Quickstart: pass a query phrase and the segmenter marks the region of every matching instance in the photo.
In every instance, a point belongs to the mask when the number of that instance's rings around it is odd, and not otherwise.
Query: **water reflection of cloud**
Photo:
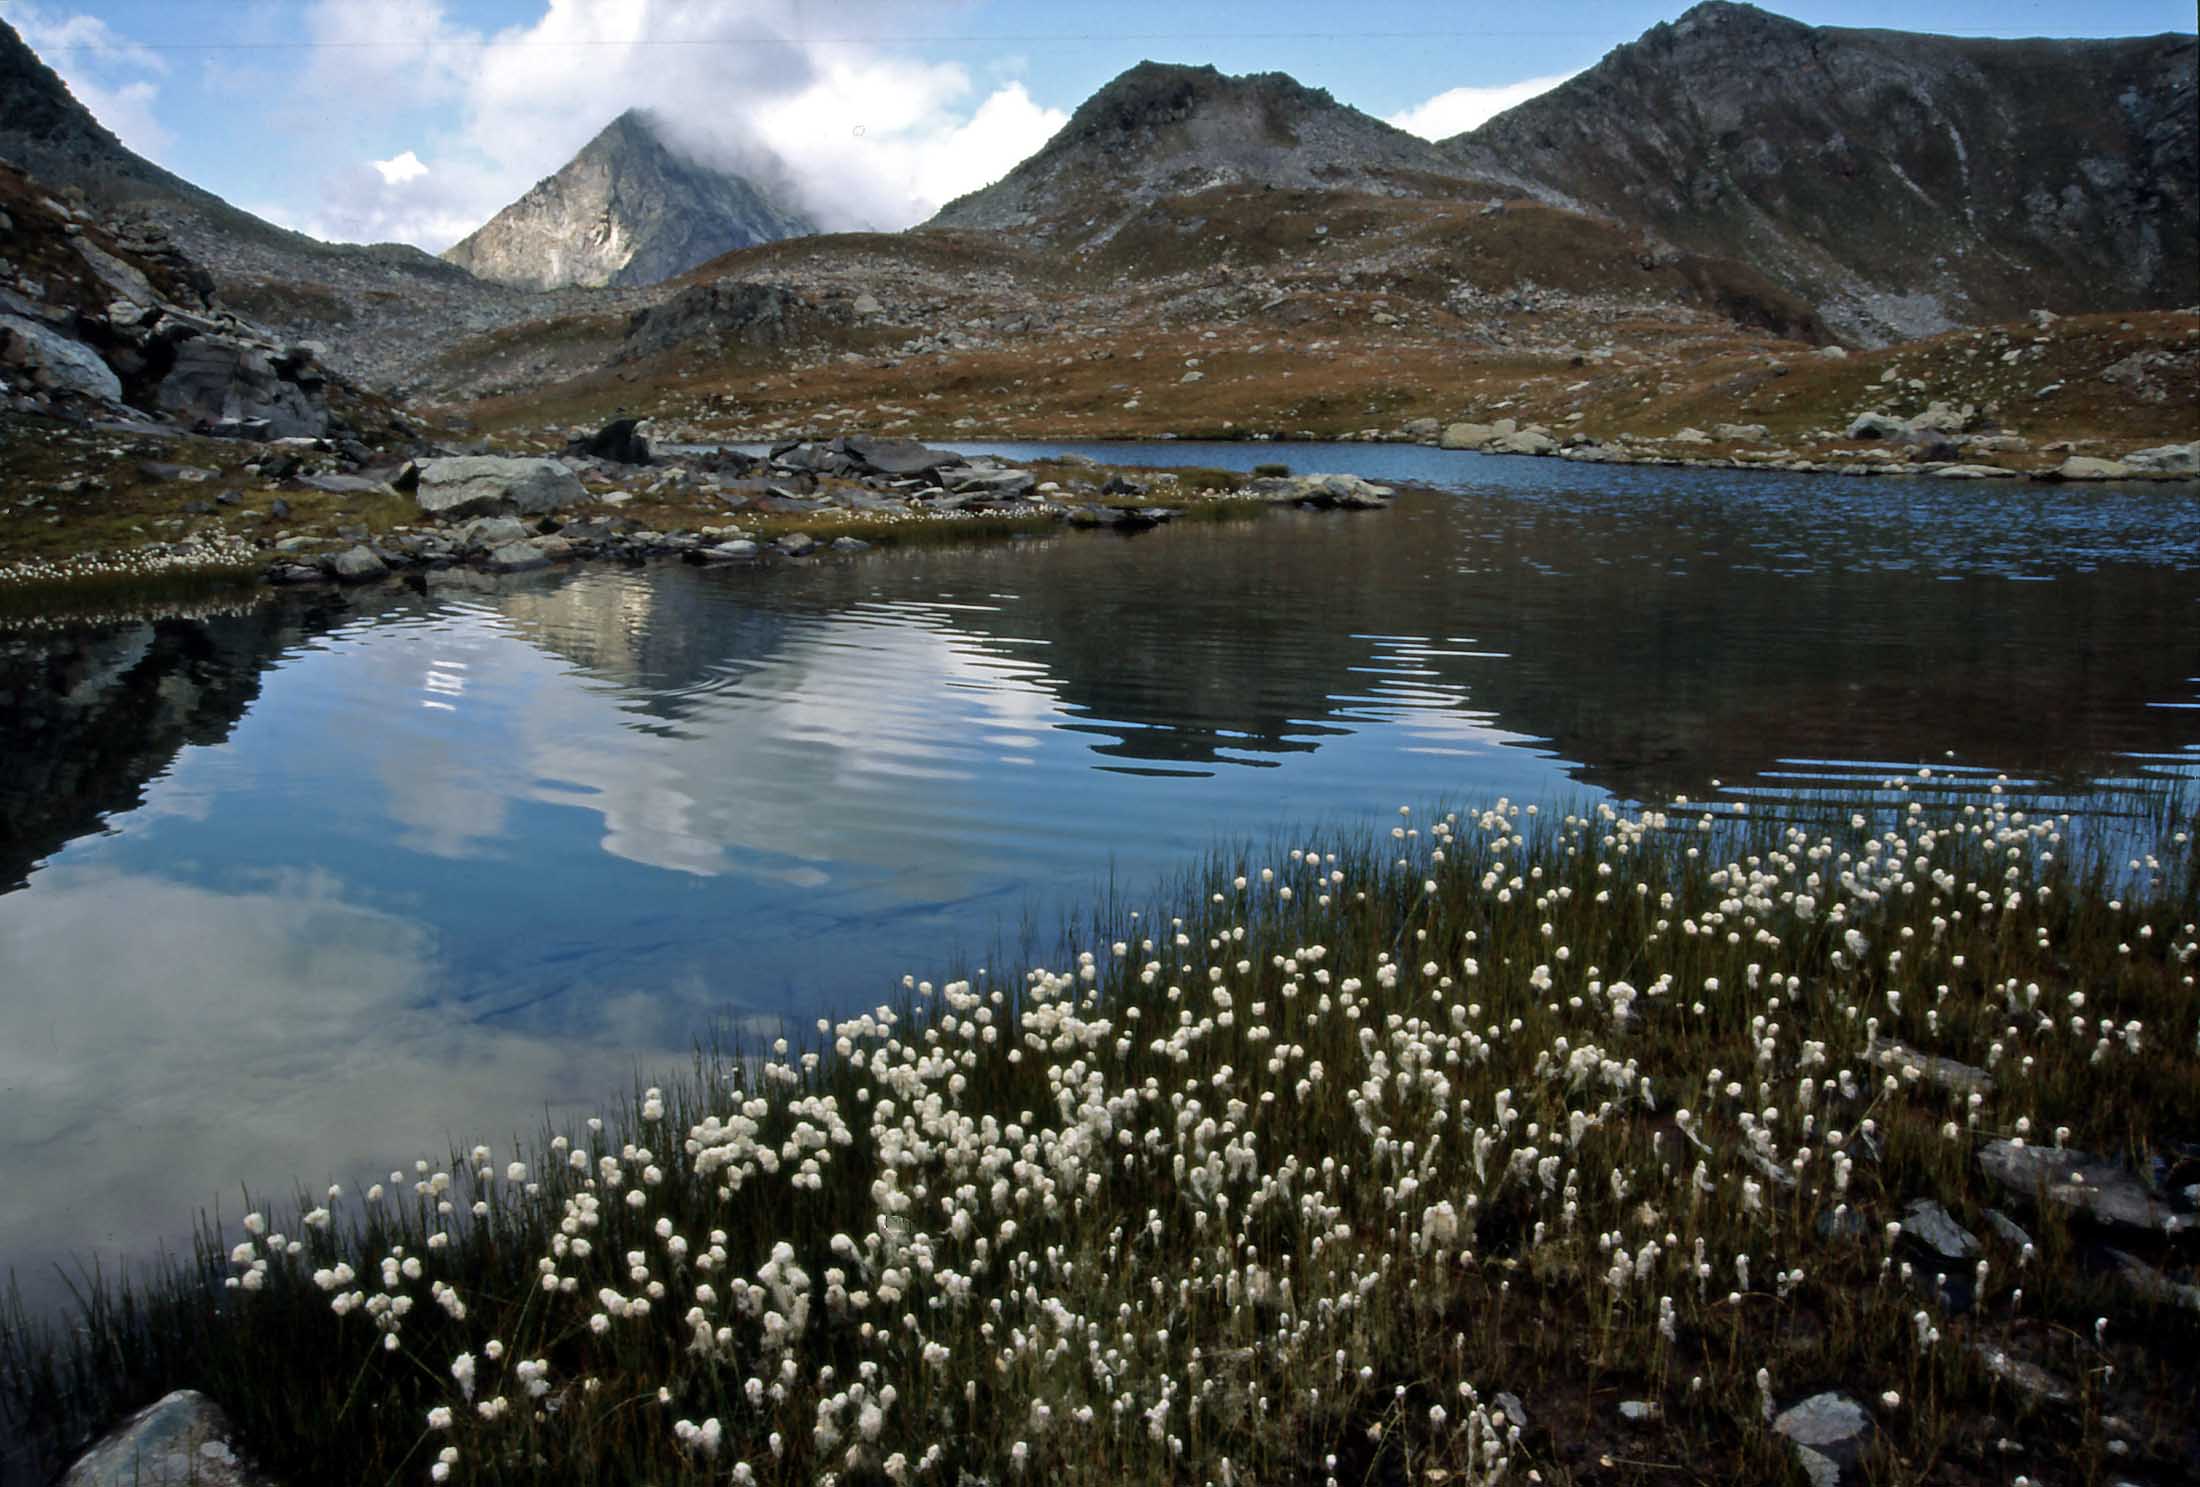
[[[434,1001],[434,936],[414,922],[347,902],[343,884],[320,872],[280,873],[267,886],[231,893],[110,871],[56,868],[0,906],[0,1099],[9,1111],[9,1141],[0,1146],[0,1254],[33,1290],[45,1283],[56,1251],[140,1254],[197,1208],[220,1201],[233,1213],[240,1179],[275,1186],[368,1178],[418,1154],[439,1158],[452,1138],[508,1146],[514,1131],[532,1129],[551,1091],[609,1091],[634,1064],[674,1061],[682,1050],[661,1037],[661,1011],[648,996],[605,1001],[599,1037],[556,1041],[473,1022]]]

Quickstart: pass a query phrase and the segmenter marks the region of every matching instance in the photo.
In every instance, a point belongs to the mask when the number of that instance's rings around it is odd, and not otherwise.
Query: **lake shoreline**
[[[872,543],[1017,537],[1066,528],[1140,530],[1170,519],[1228,519],[1235,502],[1290,504],[1309,497],[1275,487],[1254,491],[1214,483],[1147,493],[1144,483],[1213,476],[1216,472],[1143,465],[1077,467],[1078,455],[1045,470],[1052,477],[1091,475],[1089,486],[1063,494],[1061,478],[1034,482],[1022,502],[985,500],[973,507],[834,505],[830,485],[813,509],[775,488],[747,510],[715,491],[687,493],[677,488],[696,451],[681,451],[623,471],[597,466],[588,499],[545,522],[422,521],[400,483],[344,478],[321,495],[349,499],[366,510],[334,510],[270,537],[265,530],[232,529],[218,509],[198,500],[214,523],[180,541],[151,541],[59,557],[9,557],[9,545],[0,540],[0,599],[35,608],[38,595],[106,595],[156,581],[234,581],[238,586],[365,582],[455,568],[489,574],[521,572],[579,560],[637,561],[668,556],[717,563],[805,557],[822,548],[853,553]],[[1470,426],[1490,448],[1464,447],[1424,433],[1300,440],[1278,435],[1235,433],[1225,442],[1278,451],[1333,444],[1393,445],[1640,468],[2011,484],[2197,483],[2200,474],[2076,458],[2048,467],[1889,460],[1860,451],[1849,461],[1785,458],[1734,447],[1716,455],[1684,452],[1667,439],[1524,443],[1539,432]],[[281,517],[297,518],[307,495],[293,482],[263,491]],[[1117,442],[1081,433],[1072,439],[1014,439],[1016,444],[1076,446]],[[947,446],[995,443],[968,430],[956,430]],[[1199,438],[1163,434],[1133,441],[1158,447]],[[640,499],[613,481],[650,487]]]
[[[1500,804],[1283,852],[1216,855],[1155,901],[1159,915],[1096,922],[1083,946],[1012,980],[905,984],[899,1000],[767,1048],[705,1048],[693,1074],[613,1098],[601,1119],[391,1174],[390,1184],[211,1226],[124,1310],[100,1287],[68,1340],[13,1317],[0,1334],[0,1402],[46,1454],[72,1455],[123,1414],[179,1388],[204,1390],[233,1423],[219,1437],[277,1482],[423,1476],[667,1480],[808,1480],[828,1466],[891,1482],[1101,1460],[1128,1481],[1235,1464],[1259,1481],[1328,1456],[1362,1476],[1410,1461],[1477,1480],[1632,1450],[1718,1463],[1740,1481],[1827,1470],[1842,1483],[2013,1430],[2032,1459],[2076,1470],[2108,1442],[2144,1477],[2200,1450],[2179,1386],[2195,1359],[2190,1200],[2173,1193],[2180,1141],[2200,1124],[2187,984],[2199,874],[2189,800],[2164,807],[2158,856],[2131,882],[2046,850],[2057,824],[2010,811],[1897,810],[1824,831],[1603,809],[1562,820]],[[2002,987],[2031,977],[2085,1037],[2003,1030]],[[1089,1330],[1102,1371],[1056,1361]],[[1994,881],[1976,904],[1949,883]]]

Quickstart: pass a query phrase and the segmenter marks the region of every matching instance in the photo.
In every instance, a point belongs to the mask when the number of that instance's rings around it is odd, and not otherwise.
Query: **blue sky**
[[[439,250],[560,164],[622,108],[651,103],[679,122],[696,152],[745,165],[767,150],[786,164],[827,226],[903,226],[1000,173],[1039,143],[1096,87],[1141,58],[1212,63],[1229,72],[1279,70],[1420,133],[1447,134],[1578,69],[1686,7],[1677,0],[1545,0],[1534,6],[1473,0],[1243,0],[1195,5],[1176,0],[655,0],[0,0],[0,10],[131,147],[249,209],[327,238],[408,240]],[[1977,35],[2129,35],[2193,29],[2190,0],[1798,0],[1769,8],[1815,25],[1876,26]]]

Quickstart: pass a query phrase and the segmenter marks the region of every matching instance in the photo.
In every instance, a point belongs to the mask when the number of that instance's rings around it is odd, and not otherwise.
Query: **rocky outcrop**
[[[1145,62],[1124,72],[1086,100],[1048,143],[998,182],[947,204],[927,225],[944,228],[1039,228],[1043,235],[1074,234],[1082,243],[1104,238],[1136,209],[1164,197],[1242,183],[1281,190],[1310,188],[1404,196],[1462,190],[1471,172],[1424,141],[1278,73],[1229,77],[1212,68]]]
[[[1456,166],[1548,200],[1643,226],[1684,250],[1744,260],[1809,301],[1834,329],[1865,344],[2017,316],[2032,308],[2102,310],[2187,305],[2200,298],[2200,114],[2192,36],[2097,40],[2008,40],[1812,27],[1746,5],[1712,0],[1616,49],[1589,71],[1441,146]]]
[[[154,401],[159,410],[195,427],[259,425],[268,438],[318,437],[327,430],[331,417],[322,395],[322,376],[309,351],[274,352],[264,344],[217,335],[197,335],[176,346],[173,365],[160,384]]]
[[[624,361],[652,355],[692,341],[760,347],[782,346],[804,335],[813,334],[845,318],[845,307],[814,303],[786,285],[727,280],[689,287],[667,301],[637,312],[631,319],[617,359]]]
[[[0,368],[5,368],[12,379],[27,380],[34,386],[50,392],[66,393],[106,401],[121,401],[121,380],[99,355],[88,346],[34,320],[0,312]]]
[[[651,285],[669,279],[733,250],[818,231],[814,222],[747,177],[703,164],[667,142],[661,121],[646,111],[629,109],[598,134],[572,161],[441,256],[485,280],[530,289]]]
[[[586,500],[586,489],[564,464],[548,459],[471,456],[429,460],[419,468],[415,497],[423,515],[446,519],[503,514],[537,515]]]
[[[63,1480],[62,1487],[264,1487],[268,1480],[255,1471],[231,1444],[232,1429],[221,1409],[197,1391],[179,1389],[127,1420],[75,1463]]]

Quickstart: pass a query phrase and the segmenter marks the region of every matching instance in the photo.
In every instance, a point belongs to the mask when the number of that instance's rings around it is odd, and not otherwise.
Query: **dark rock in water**
[[[507,544],[494,550],[483,565],[492,572],[515,573],[548,567],[549,559],[533,542],[520,541]]]
[[[1845,1481],[1860,1481],[1862,1458],[1874,1431],[1870,1415],[1859,1403],[1839,1393],[1829,1392],[1810,1397],[1779,1414],[1772,1425],[1774,1432],[1790,1441],[1798,1461],[1813,1487],[1841,1487]]]
[[[863,540],[847,536],[842,536],[834,539],[830,544],[831,550],[850,553],[870,550],[871,544]]]
[[[280,585],[291,585],[320,582],[324,576],[319,569],[294,563],[285,563],[274,567],[268,574],[269,582]]]
[[[639,431],[641,420],[634,418],[621,418],[610,423],[593,435],[573,441],[567,446],[567,453],[587,456],[621,464],[647,466],[653,461],[650,443]]]
[[[776,544],[777,548],[788,556],[799,557],[808,555],[819,546],[818,542],[806,533],[794,532],[781,537]]]
[[[63,1487],[267,1487],[267,1479],[256,1473],[231,1445],[231,1426],[219,1408],[198,1392],[186,1390],[173,1392],[117,1428],[76,1462],[63,1479]]]
[[[329,559],[329,572],[341,582],[362,582],[385,577],[389,571],[386,563],[370,548],[364,545],[357,545]]]

